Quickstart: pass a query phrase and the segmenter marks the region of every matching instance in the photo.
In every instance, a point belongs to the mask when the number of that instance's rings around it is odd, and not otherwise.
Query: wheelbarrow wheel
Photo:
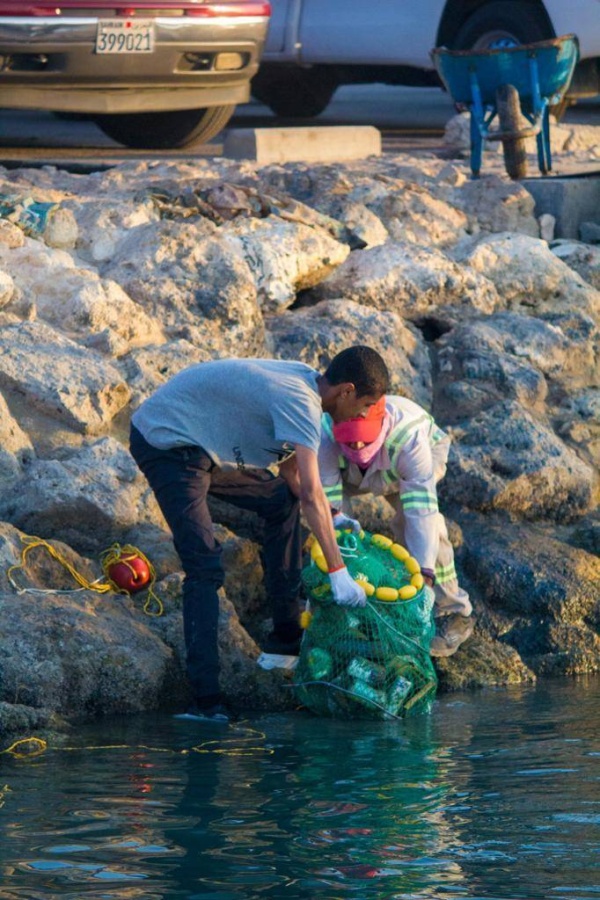
[[[516,135],[521,129],[521,113],[519,95],[517,90],[513,85],[507,84],[498,88],[496,94],[496,101],[500,130],[508,135]],[[511,179],[518,180],[526,177],[527,171],[526,138],[507,136],[502,139],[505,166],[507,173]]]

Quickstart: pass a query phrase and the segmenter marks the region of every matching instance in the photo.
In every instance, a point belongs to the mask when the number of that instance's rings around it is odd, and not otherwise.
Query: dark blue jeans
[[[207,501],[209,494],[243,509],[257,513],[265,522],[263,557],[267,595],[271,604],[274,630],[283,633],[298,630],[300,579],[302,556],[299,502],[282,479],[266,471],[245,472],[219,470],[202,448],[192,446],[163,450],[156,449],[147,442],[136,428],[131,426],[130,451],[149,483],[172,533],[175,546],[185,575],[183,589],[183,618],[189,680],[196,697],[200,699],[219,694],[218,623],[219,604],[217,592],[224,580],[221,558],[221,547],[216,540]]]

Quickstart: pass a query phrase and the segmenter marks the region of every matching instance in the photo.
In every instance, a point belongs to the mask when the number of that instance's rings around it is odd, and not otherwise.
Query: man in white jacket
[[[445,520],[438,508],[437,483],[445,474],[450,440],[423,408],[407,398],[388,395],[372,406],[366,416],[335,423],[326,412],[322,418],[322,434],[319,452],[319,466],[322,483],[337,525],[358,528],[358,522],[346,516],[351,510],[350,497],[367,493],[385,496],[397,511],[391,523],[394,537],[418,560],[426,583],[435,589],[436,635],[430,648],[433,656],[450,656],[471,634],[473,629],[472,606],[466,592],[459,586]]]

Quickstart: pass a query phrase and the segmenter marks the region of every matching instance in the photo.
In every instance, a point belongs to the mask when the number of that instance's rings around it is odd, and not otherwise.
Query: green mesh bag
[[[303,569],[302,577],[310,608],[304,617],[305,629],[294,679],[296,693],[300,702],[316,714],[342,718],[392,719],[428,709],[436,692],[437,678],[429,653],[429,647],[435,631],[433,620],[433,592],[424,587],[418,564],[402,547],[384,536],[362,532],[360,536],[341,531],[337,539],[344,562],[353,578],[362,584],[368,596],[365,608],[342,607],[333,601],[326,564],[318,544],[313,544],[310,564]]]

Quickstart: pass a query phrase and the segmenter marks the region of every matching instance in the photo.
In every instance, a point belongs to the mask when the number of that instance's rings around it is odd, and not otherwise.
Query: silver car
[[[183,146],[193,140],[208,140],[222,129],[238,104],[248,101],[250,81],[258,67],[269,24],[270,4],[264,0],[132,0],[114,0],[108,5],[101,5],[101,0],[64,0],[55,6],[43,0],[0,0],[0,107],[38,109],[90,115],[110,138],[134,148],[163,148]]]

